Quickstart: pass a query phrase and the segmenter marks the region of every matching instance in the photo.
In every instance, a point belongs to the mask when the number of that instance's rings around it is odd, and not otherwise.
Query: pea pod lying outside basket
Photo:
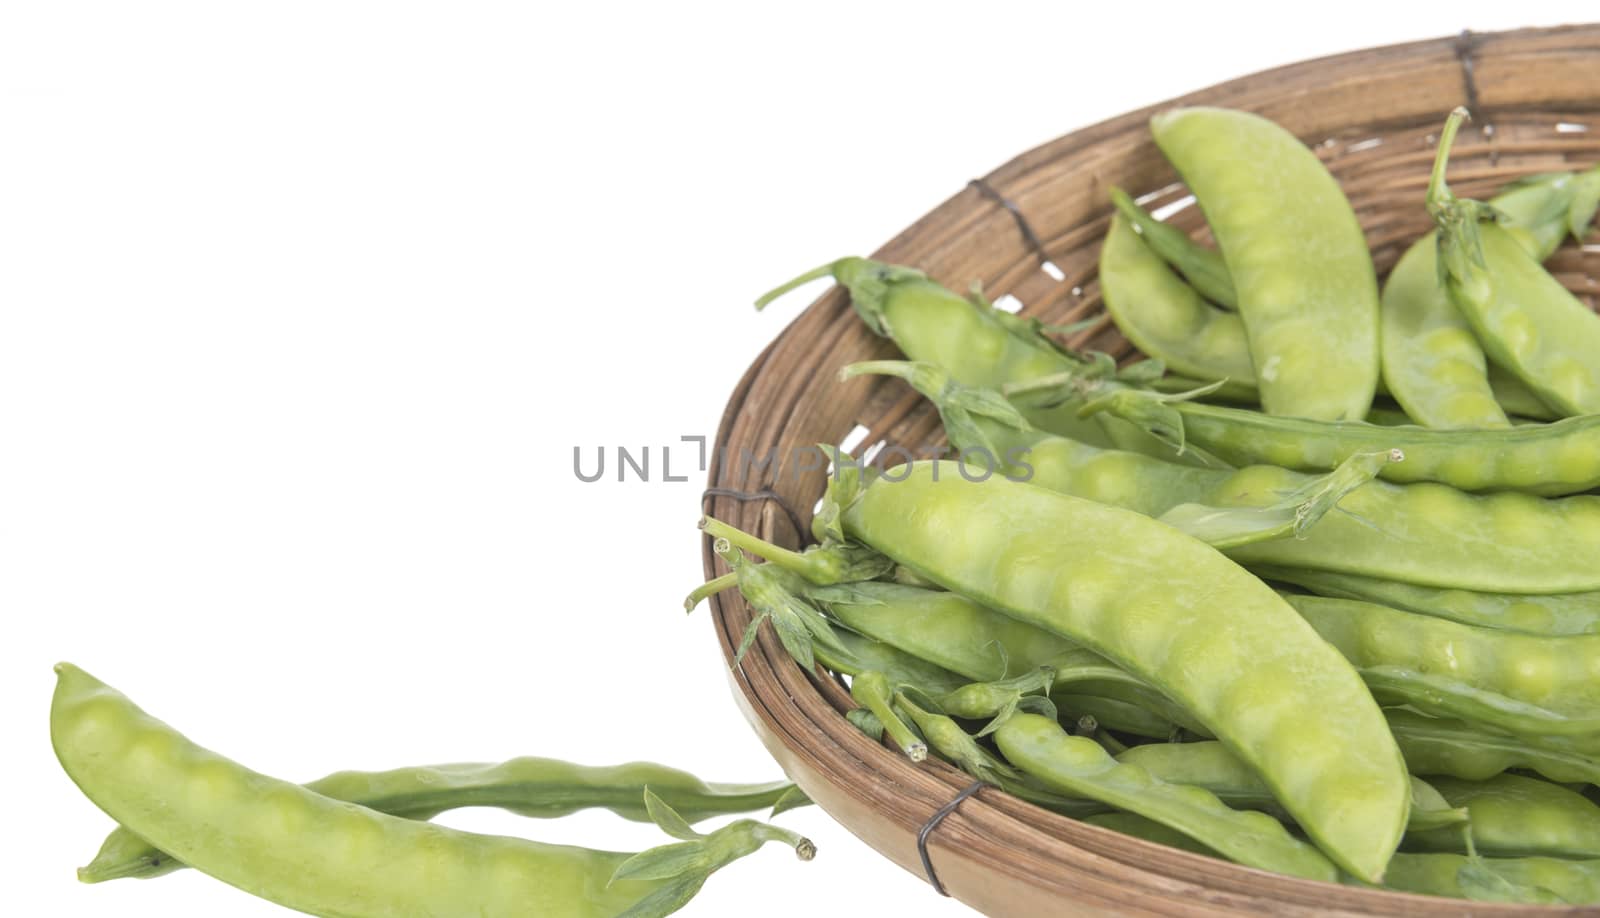
[[[522,916],[530,914],[656,917],[676,911],[697,892],[712,872],[774,840],[791,846],[806,860],[815,852],[810,842],[787,830],[744,819],[703,836],[698,833],[648,790],[641,796],[653,819],[682,842],[634,855],[590,850],[466,832],[380,813],[253,772],[195,745],[81,669],[61,663],[51,713],[51,739],[63,768],[95,804],[156,847],[216,878],[280,904],[314,914],[333,916]]]
[[[643,799],[646,789],[690,823],[716,816],[772,808],[775,814],[808,802],[793,784],[786,782],[741,785],[707,783],[686,772],[645,761],[606,767],[584,766],[547,758],[523,757],[496,764],[448,764],[371,772],[343,771],[305,784],[306,790],[411,820],[428,820],[450,810],[467,807],[495,807],[529,817],[552,818],[599,806],[632,821],[653,821]],[[186,866],[120,826],[109,835],[92,861],[78,871],[79,880],[90,883],[122,878],[150,879]]]

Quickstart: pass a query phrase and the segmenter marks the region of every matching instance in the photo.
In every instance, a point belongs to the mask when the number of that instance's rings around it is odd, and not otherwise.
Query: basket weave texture
[[[1241,78],[1069,134],[1019,156],[956,194],[875,253],[875,258],[918,267],[957,291],[978,280],[993,299],[1009,294],[1048,324],[1101,319],[1066,342],[1128,358],[1135,354],[1101,307],[1095,266],[1111,210],[1106,190],[1118,185],[1156,208],[1185,203],[1187,193],[1148,135],[1149,115],[1177,105],[1202,104],[1244,109],[1271,118],[1310,144],[1342,184],[1366,232],[1380,277],[1431,224],[1420,203],[1440,126],[1452,107],[1466,104],[1475,116],[1453,149],[1450,180],[1461,196],[1487,197],[1513,177],[1590,166],[1600,159],[1600,25],[1471,35],[1379,48],[1306,62]],[[1240,914],[1494,915],[1535,913],[1534,907],[1471,903],[1325,884],[1279,876],[1169,849],[1082,824],[986,787],[940,824],[927,846],[939,878],[951,894],[989,916],[1094,913],[1188,915]],[[804,544],[792,517],[805,525],[824,486],[824,472],[800,470],[809,458],[794,451],[809,444],[839,442],[859,424],[869,431],[856,453],[882,441],[925,455],[939,444],[937,415],[897,380],[835,381],[846,363],[898,353],[858,322],[841,290],[833,289],[811,306],[756,359],[729,400],[717,437],[709,484],[715,489],[774,492],[778,501],[708,497],[709,513],[784,545]],[[888,858],[922,876],[915,836],[931,816],[972,781],[943,762],[914,763],[864,737],[840,715],[854,704],[838,685],[819,674],[803,673],[767,628],[730,680],[745,716],[789,775],[829,814]],[[1593,306],[1600,252],[1569,244],[1548,263],[1553,273]],[[736,593],[713,599],[714,628],[729,660],[751,618]],[[1204,224],[1197,207],[1183,205],[1167,219],[1203,238]],[[726,572],[707,542],[706,575]],[[738,459],[776,455],[774,466]]]

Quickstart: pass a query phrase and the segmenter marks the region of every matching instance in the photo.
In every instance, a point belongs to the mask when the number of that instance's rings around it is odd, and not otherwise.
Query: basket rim
[[[1148,843],[1045,811],[986,788],[942,824],[930,847],[941,879],[952,895],[989,914],[1027,914],[1069,900],[1078,908],[1159,914],[1209,914],[1249,912],[1453,915],[1562,915],[1563,909],[1467,902],[1289,878]],[[1488,116],[1528,111],[1600,112],[1600,79],[1590,95],[1566,96],[1566,88],[1519,103],[1513,84],[1495,79],[1541,59],[1600,61],[1600,24],[1476,33],[1375,47],[1293,63],[1233,79],[1081,128],[1021,153],[980,180],[1031,215],[1051,184],[1050,165],[1091,154],[1108,162],[1132,150],[1130,138],[1156,111],[1187,104],[1225,105],[1270,113],[1293,105],[1315,84],[1323,91],[1372,83],[1382,76],[1429,73],[1428,94],[1415,107],[1438,113],[1473,98]],[[972,781],[941,761],[915,765],[857,732],[840,716],[813,718],[805,706],[841,709],[849,699],[832,681],[801,672],[766,628],[738,668],[727,673],[736,703],[780,765],[830,815],[902,867],[921,875],[910,836],[926,817]],[[799,423],[844,415],[836,406],[818,406],[811,397],[812,373],[794,372],[788,361],[843,350],[863,355],[893,351],[859,326],[839,289],[831,289],[788,325],[753,361],[728,398],[711,452],[708,486],[755,490],[723,461],[743,446],[777,444],[804,407]],[[1045,236],[1042,254],[1030,249],[1010,214],[969,184],[875,251],[873,258],[918,265],[940,280],[979,278],[1001,290],[1033,270],[1062,237]],[[710,497],[708,512],[782,543],[791,527],[771,505]],[[1385,130],[1416,123],[1405,115],[1341,125],[1301,104],[1285,125],[1302,138]],[[711,599],[715,632],[728,662],[750,618],[742,602],[724,596]],[[726,571],[705,540],[702,557],[707,578]],[[1459,81],[1450,104],[1438,107],[1451,73]],[[1091,170],[1089,193],[1105,197],[1099,173]],[[994,841],[1027,845],[1016,850],[995,848]]]

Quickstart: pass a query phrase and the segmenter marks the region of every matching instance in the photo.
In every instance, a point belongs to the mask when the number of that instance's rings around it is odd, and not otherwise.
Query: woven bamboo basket
[[[874,257],[919,268],[958,291],[979,280],[990,297],[1014,296],[1027,314],[1055,323],[1102,320],[1067,343],[1130,358],[1136,353],[1103,314],[1095,266],[1110,212],[1106,189],[1115,184],[1137,195],[1156,193],[1150,207],[1184,204],[1187,193],[1148,135],[1150,114],[1183,103],[1246,109],[1271,118],[1310,144],[1342,183],[1364,227],[1381,277],[1430,223],[1420,203],[1439,128],[1451,107],[1466,104],[1476,117],[1455,145],[1450,178],[1457,192],[1481,198],[1520,175],[1589,165],[1600,159],[1600,25],[1460,36],[1344,54],[1258,73],[1077,131],[1023,154],[969,185],[878,250]],[[1525,915],[1534,907],[1470,903],[1291,879],[1161,847],[1057,816],[988,787],[962,803],[929,834],[925,850],[944,889],[985,914],[1005,917],[1087,913],[1204,915],[1232,914]],[[840,289],[817,300],[758,357],[731,396],[717,436],[706,510],[783,545],[798,546],[824,485],[824,472],[799,470],[807,459],[791,451],[818,442],[838,443],[859,424],[868,431],[860,449],[885,441],[924,455],[938,446],[937,415],[897,380],[836,382],[836,370],[847,363],[897,353],[858,322]],[[858,732],[840,714],[854,705],[845,691],[822,673],[803,673],[767,628],[731,679],[745,717],[790,776],[830,815],[902,868],[925,875],[916,837],[932,816],[973,782],[941,761],[914,764]],[[1600,255],[1569,244],[1549,265],[1568,287],[1586,298],[1595,291]],[[728,658],[751,621],[747,606],[733,593],[712,602],[716,633]],[[1198,209],[1187,205],[1167,219],[1198,235],[1205,231]],[[741,449],[759,457],[777,451],[776,465],[740,462]],[[707,543],[706,575],[726,572]]]

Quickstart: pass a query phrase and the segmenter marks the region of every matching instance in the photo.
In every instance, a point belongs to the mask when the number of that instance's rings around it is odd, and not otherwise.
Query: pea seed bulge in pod
[[[604,916],[869,914],[1474,915],[1582,913],[1600,904],[1600,130],[1600,27],[1585,4],[1344,5],[1311,23],[1253,3],[1091,9],[1042,3],[536,6],[513,4],[225,4],[22,4],[0,27],[0,303],[1,455],[6,777],[21,801],[4,845],[18,915]]]

